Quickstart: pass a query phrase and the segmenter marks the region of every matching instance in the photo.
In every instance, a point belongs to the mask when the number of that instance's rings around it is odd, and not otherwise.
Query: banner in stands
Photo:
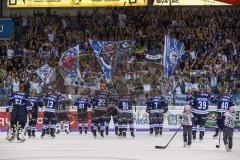
[[[145,57],[146,61],[151,62],[161,62],[162,60],[162,55],[160,54],[160,50],[149,50],[145,51]]]
[[[171,77],[173,73],[174,69],[179,62],[179,61],[184,53],[185,52],[184,48],[184,44],[176,39],[172,37],[168,36],[165,36],[164,56],[163,58],[164,72],[164,76],[167,78]]]
[[[37,7],[35,8],[42,7],[100,7],[119,6],[147,6],[148,4],[148,0],[105,0],[8,0],[7,6],[10,8],[28,8]]]
[[[44,83],[45,84],[47,84],[55,80],[56,77],[55,76],[53,68],[51,67],[47,64],[46,64],[42,66],[36,70],[37,75],[39,76]]]
[[[136,106],[136,110],[134,106],[133,108],[134,118],[134,126],[137,132],[138,131],[149,131],[149,123],[148,114],[146,111],[146,107],[144,106]],[[179,109],[169,110],[168,114],[165,114],[164,118],[164,122],[163,127],[164,125],[164,131],[173,131],[177,129],[180,125],[181,124],[181,120],[180,115],[182,114],[182,110],[183,106],[178,106]],[[9,113],[5,112],[5,109],[0,110],[0,131],[6,131],[8,127],[9,123]],[[206,125],[207,130],[214,130],[216,123],[216,119],[217,115],[216,111],[212,110],[210,110],[207,120]],[[74,109],[67,113],[70,121],[72,131],[78,131],[78,128],[77,113]],[[240,111],[238,107],[236,114],[235,128],[239,130],[240,130]],[[43,119],[43,113],[39,112],[38,116],[37,125],[38,130],[41,131]],[[88,123],[90,129],[91,123],[91,113],[88,114],[89,118],[90,116]],[[112,130],[114,129],[114,125],[112,120],[111,119],[110,128]]]
[[[170,6],[168,5],[177,6],[189,6],[194,5],[192,6],[199,5],[209,5],[213,6],[218,5],[240,5],[240,1],[238,0],[154,0],[154,1],[153,5],[164,6]]]
[[[62,76],[64,79],[67,85],[79,85],[83,80],[78,67],[79,65],[79,47],[78,45],[72,48],[71,48],[64,52],[59,62],[59,71]]]
[[[13,23],[12,19],[0,19],[0,40],[3,39],[7,39],[5,40],[10,39],[11,39],[11,35],[12,37],[14,23]]]
[[[111,78],[113,70],[116,66],[119,61],[119,58],[124,54],[131,50],[131,41],[126,41],[128,40],[116,42],[108,41],[110,42],[100,41],[91,40],[90,43],[96,56],[99,60],[102,67],[102,70],[104,74],[107,81],[109,81]]]

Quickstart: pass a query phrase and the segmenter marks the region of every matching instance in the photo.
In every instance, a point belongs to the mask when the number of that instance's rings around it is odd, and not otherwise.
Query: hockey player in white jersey
[[[190,147],[192,142],[192,123],[193,115],[191,111],[191,107],[190,105],[186,105],[184,108],[184,110],[181,116],[182,120],[182,124],[181,122],[183,129],[183,136],[184,146],[182,147],[186,147],[188,144],[188,147]]]
[[[234,106],[233,106],[229,108],[229,111],[228,111],[223,115],[224,123],[223,135],[223,139],[226,149],[227,152],[231,151],[233,144],[233,138],[234,126],[234,122],[236,118],[235,117],[235,112],[236,110]]]

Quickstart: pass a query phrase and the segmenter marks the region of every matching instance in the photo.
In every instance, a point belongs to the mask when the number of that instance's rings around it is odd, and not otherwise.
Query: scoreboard
[[[49,7],[103,7],[120,6],[147,6],[148,4],[148,0],[8,0],[7,6],[9,7],[7,8],[30,8]]]
[[[217,6],[222,5],[220,6],[231,5],[240,5],[240,0],[11,0],[7,0],[7,4],[8,8],[30,8],[59,7],[59,8],[64,7],[111,7],[115,6],[119,7],[128,6],[146,6],[150,5],[157,6],[192,6],[203,5],[207,6],[208,5]],[[148,4],[148,1],[151,3],[152,4]]]
[[[216,6],[235,5],[240,5],[240,0],[154,0],[154,1],[153,5],[158,6],[171,6],[169,5],[174,6],[195,6],[200,5],[201,7],[201,5],[205,6],[209,5]]]

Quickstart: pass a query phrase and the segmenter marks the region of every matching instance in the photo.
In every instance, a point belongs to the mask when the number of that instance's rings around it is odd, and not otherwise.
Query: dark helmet
[[[224,88],[226,87],[222,88],[222,94],[226,94],[226,95],[230,94],[231,91],[230,91],[229,87]]]
[[[204,86],[201,82],[198,86],[198,90],[201,92],[205,91],[204,90]]]

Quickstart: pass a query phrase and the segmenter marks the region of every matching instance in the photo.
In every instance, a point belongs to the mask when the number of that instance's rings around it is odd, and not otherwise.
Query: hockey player
[[[102,90],[97,90],[94,95],[93,99],[91,100],[93,107],[93,117],[92,119],[93,127],[92,131],[95,138],[97,137],[97,131],[99,125],[100,127],[100,133],[101,137],[104,137],[105,126],[104,122],[106,121],[102,118],[107,114],[108,108],[108,99],[109,95],[108,91],[103,88],[100,89]]]
[[[14,93],[12,97],[10,99],[7,104],[8,111],[11,113],[10,124],[10,136],[8,137],[8,141],[13,141],[17,136],[17,140],[21,142],[23,142],[25,141],[24,137],[22,133],[24,127],[25,127],[27,121],[27,117],[28,115],[30,120],[32,116],[31,114],[32,106],[32,105],[30,101],[28,100],[26,95],[24,92],[24,85],[20,83],[19,92]]]
[[[105,114],[107,115],[103,117],[105,120],[105,127],[106,135],[108,135],[109,131],[109,124],[111,120],[111,116],[113,119],[114,127],[115,131],[115,135],[118,135],[118,117],[117,104],[117,100],[118,96],[116,95],[111,95],[109,99],[108,111],[106,112],[109,114]]]
[[[150,102],[149,101],[148,102],[149,98],[148,94],[145,95],[146,101],[146,111],[149,115],[149,125],[150,135],[152,135],[154,130],[153,122],[151,116],[152,118],[151,110],[152,110],[151,106],[152,107]]]
[[[199,139],[202,140],[203,140],[203,138],[205,130],[205,125],[208,113],[209,113],[208,108],[208,101],[210,97],[209,93],[207,92],[205,92],[204,86],[201,84],[199,84],[198,87],[198,91],[194,91],[191,95],[187,97],[187,100],[191,100],[190,104],[192,108],[192,112],[194,117],[193,122],[192,132],[193,136],[193,140],[196,140],[196,133],[198,129],[197,127],[199,124],[199,132],[200,130]]]
[[[57,111],[58,104],[61,99],[60,97],[55,94],[52,93],[52,91],[49,91],[49,92],[45,98],[44,97],[45,106],[46,106],[44,114],[42,132],[41,136],[42,138],[44,137],[46,133],[46,129],[49,128],[50,128],[50,136],[53,138],[55,138],[55,129],[57,121],[57,119],[55,115],[56,109]]]
[[[35,91],[34,89],[31,93],[31,97],[28,98],[29,100],[32,104],[32,118],[29,122],[28,130],[27,130],[29,138],[37,136],[35,134],[35,133],[37,129],[36,127],[38,115],[38,111],[39,107],[42,107],[43,105],[42,101],[40,99],[37,95],[36,89]]]
[[[231,151],[233,144],[233,138],[234,126],[235,116],[235,112],[236,110],[234,106],[233,106],[229,108],[229,111],[226,111],[223,116],[224,124],[223,135],[223,139],[226,149],[227,152]]]
[[[167,112],[168,110],[168,105],[164,97],[155,97],[148,99],[146,102],[147,108],[146,110],[149,114],[149,119],[150,131],[150,135],[154,134],[153,133],[154,130],[155,132],[155,136],[160,135],[162,135],[163,123],[164,119],[163,114]]]
[[[222,89],[221,94],[215,98],[214,98],[213,102],[217,103],[217,115],[215,133],[213,136],[214,138],[218,136],[219,130],[222,130],[224,125],[223,116],[223,114],[227,111],[228,111],[231,106],[234,106],[234,103],[231,97],[228,89],[226,85],[224,88],[226,89]]]
[[[82,91],[81,98],[78,98],[74,103],[74,105],[77,109],[78,115],[79,129],[79,133],[82,134],[83,126],[84,124],[84,128],[85,134],[87,134],[88,128],[88,112],[91,111],[92,108],[91,101],[90,99],[87,99],[87,95],[83,92]]]
[[[58,122],[56,125],[56,133],[60,133],[60,131],[64,131],[65,133],[69,134],[70,130],[70,126],[68,116],[68,110],[70,110],[66,107],[71,105],[71,100],[65,95],[58,93],[58,97],[59,96],[61,100],[59,101],[58,102],[58,106],[55,114]]]
[[[128,124],[130,129],[131,135],[134,139],[135,135],[134,133],[133,116],[133,112],[132,107],[135,103],[135,101],[132,97],[128,95],[126,88],[121,95],[118,100],[118,116],[119,132],[119,136],[122,137],[126,137],[126,135]]]
[[[182,147],[186,147],[188,145],[189,148],[191,146],[192,136],[192,122],[193,116],[191,111],[191,107],[190,105],[186,105],[184,108],[184,110],[181,116],[182,120],[182,124],[181,122],[183,129],[183,136],[184,146]]]

